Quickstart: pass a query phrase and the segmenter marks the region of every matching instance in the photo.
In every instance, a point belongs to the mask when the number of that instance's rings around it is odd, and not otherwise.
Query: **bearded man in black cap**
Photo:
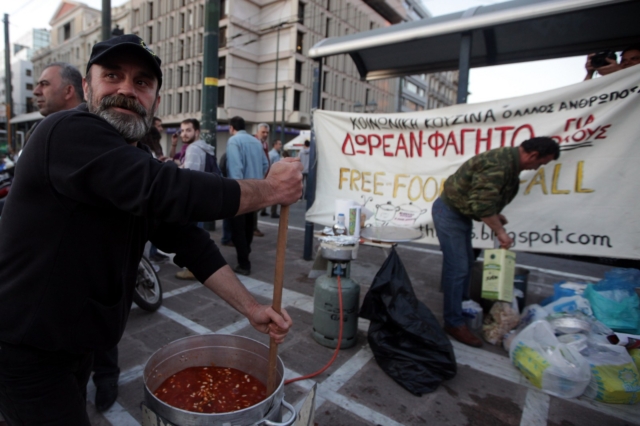
[[[90,425],[85,407],[86,387],[91,368],[91,353],[115,347],[122,335],[130,310],[138,266],[147,239],[164,251],[176,253],[174,262],[192,271],[198,280],[245,316],[256,329],[282,342],[292,322],[284,310],[280,316],[270,307],[258,304],[229,267],[206,231],[193,224],[251,212],[276,203],[293,204],[302,191],[300,162],[279,162],[266,179],[234,181],[209,173],[180,169],[173,163],[157,161],[135,143],[148,131],[160,100],[159,91],[162,81],[160,60],[137,35],[123,35],[94,45],[83,85],[87,105],[49,115],[38,125],[22,155],[0,225],[0,411],[10,425]]]

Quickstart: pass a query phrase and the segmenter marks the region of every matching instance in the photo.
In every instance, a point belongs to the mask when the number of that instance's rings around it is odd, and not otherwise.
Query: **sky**
[[[502,99],[550,90],[582,81],[585,75],[585,56],[488,67],[474,68],[470,70],[468,103],[474,103]],[[49,28],[49,21],[60,4],[60,0],[4,0],[0,12],[3,16],[8,12],[10,24],[10,40],[14,41],[32,28]],[[437,16],[464,10],[474,6],[495,4],[506,0],[421,0],[433,16]],[[102,0],[79,0],[95,9],[101,9]],[[128,0],[111,0],[112,7],[121,5]],[[1,51],[4,47],[4,27],[0,34]]]

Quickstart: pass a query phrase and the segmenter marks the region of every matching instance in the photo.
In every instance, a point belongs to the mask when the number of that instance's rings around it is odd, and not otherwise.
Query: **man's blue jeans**
[[[462,300],[468,296],[472,268],[475,260],[471,240],[471,235],[473,227],[472,220],[451,208],[439,198],[433,204],[432,214],[437,235],[443,255],[443,261],[441,283],[444,295],[444,304],[443,313],[445,325],[455,327],[463,325],[465,320],[462,314]]]

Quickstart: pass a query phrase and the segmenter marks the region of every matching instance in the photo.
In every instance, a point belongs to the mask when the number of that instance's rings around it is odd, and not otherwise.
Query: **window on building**
[[[183,60],[184,58],[184,53],[185,43],[183,39],[182,39],[180,40],[179,41],[179,45],[178,60]]]
[[[35,106],[33,102],[33,98],[31,97],[26,97],[25,102],[26,100],[26,112],[33,112],[36,110]]]
[[[26,72],[26,76],[31,76],[32,74],[32,70],[28,69],[26,69],[25,74]]]
[[[301,83],[302,77],[303,62],[300,61],[296,61],[295,70],[295,82],[297,83]]]
[[[149,25],[147,31],[147,35],[146,40],[148,44],[152,44],[153,42],[153,26],[151,25]]]
[[[76,47],[76,59],[79,59],[80,57],[80,48],[78,47]]]
[[[218,89],[218,93],[217,106],[220,107],[224,107],[225,105],[225,86],[219,86]]]
[[[163,39],[162,30],[162,23],[160,22],[157,23],[158,28],[157,35],[158,40],[162,40]]]
[[[302,92],[298,90],[294,90],[293,106],[293,110],[296,111],[300,111],[301,96]]]
[[[184,13],[180,13],[179,21],[180,29],[179,33],[184,33],[185,31],[185,23],[186,25],[185,19],[185,15]]]
[[[185,70],[185,74],[184,79],[185,85],[189,85],[191,84],[190,77],[190,65],[186,65]]]
[[[300,24],[304,24],[305,7],[305,3],[298,1],[298,21]]]
[[[205,19],[204,6],[199,4],[198,13],[199,26],[203,27],[205,22]]]
[[[169,22],[170,22],[169,27],[169,32],[168,36],[171,37],[173,36],[174,32],[175,25],[174,18],[175,17],[171,16]]]
[[[33,84],[31,83],[26,83],[26,90],[32,91],[33,89]]]
[[[184,78],[183,72],[183,68],[184,67],[180,66],[177,68],[176,75],[176,79],[177,87],[182,87],[183,85],[183,76]]]
[[[219,30],[219,48],[225,48],[227,44],[227,28],[226,26],[224,27],[220,27]]]
[[[171,115],[173,113],[172,102],[172,96],[170,93],[168,96],[168,101],[166,104],[166,113],[167,115]]]
[[[176,113],[179,114],[183,112],[183,95],[184,94],[181,93],[177,94],[177,103],[176,107],[177,107]]]
[[[325,35],[325,37],[329,37],[330,36],[330,32],[331,18],[326,18]]]
[[[219,57],[219,61],[218,78],[222,79],[226,78],[226,56],[222,56],[224,57]]]
[[[322,91],[327,92],[328,80],[329,76],[329,72],[328,71],[324,71],[326,72],[323,72],[322,89]]]
[[[186,52],[185,56],[186,58],[190,58],[191,56],[191,37],[188,37],[186,43],[186,47],[185,45]]]
[[[64,24],[63,29],[63,40],[67,41],[70,37],[71,39],[71,22],[67,22],[69,23]]]
[[[331,9],[331,0],[326,0],[326,10],[330,11]]]
[[[297,33],[296,52],[301,53],[303,52],[304,36],[305,35],[303,32],[299,31]]]
[[[191,9],[189,9],[188,12],[188,18],[187,29],[190,30],[192,29],[194,24],[193,19],[193,13]]]
[[[174,44],[172,43],[171,42],[169,46],[168,59],[168,63],[173,62],[173,58]]]
[[[153,7],[154,5],[152,1],[151,1],[148,3],[149,17],[148,19],[153,19],[154,17],[154,11]]]
[[[200,89],[197,89],[196,91],[195,106],[195,111],[197,112],[201,111],[202,95],[202,93]]]
[[[323,98],[321,104],[321,109],[323,110],[327,110],[328,100],[327,98]]]
[[[222,19],[228,16],[229,10],[229,2],[226,1],[228,0],[221,0],[220,3],[220,15],[221,19]]]
[[[171,69],[170,68],[167,72],[166,85],[166,89],[169,89],[173,87],[173,70]]]
[[[199,61],[194,65],[193,74],[193,84],[198,85],[202,84],[203,80],[202,79],[202,63],[203,62]]]
[[[185,112],[189,112],[191,111],[190,100],[190,93],[188,90],[185,94]]]

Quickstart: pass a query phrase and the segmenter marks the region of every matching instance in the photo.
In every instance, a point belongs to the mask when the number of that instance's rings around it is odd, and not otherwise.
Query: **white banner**
[[[632,67],[607,76],[551,91],[504,100],[410,113],[367,114],[315,111],[314,118],[318,162],[316,199],[306,216],[308,221],[332,226],[336,199],[349,199],[364,205],[372,213],[366,223],[375,226],[413,226],[423,231],[422,243],[438,244],[431,216],[431,207],[441,190],[443,181],[469,158],[485,151],[505,146],[516,146],[533,136],[551,136],[561,144],[561,157],[536,171],[522,171],[518,196],[502,212],[510,222],[506,227],[515,242],[514,250],[636,259],[640,258],[639,170],[640,162],[640,67]],[[493,247],[491,231],[484,223],[476,222],[473,240],[474,247]]]

